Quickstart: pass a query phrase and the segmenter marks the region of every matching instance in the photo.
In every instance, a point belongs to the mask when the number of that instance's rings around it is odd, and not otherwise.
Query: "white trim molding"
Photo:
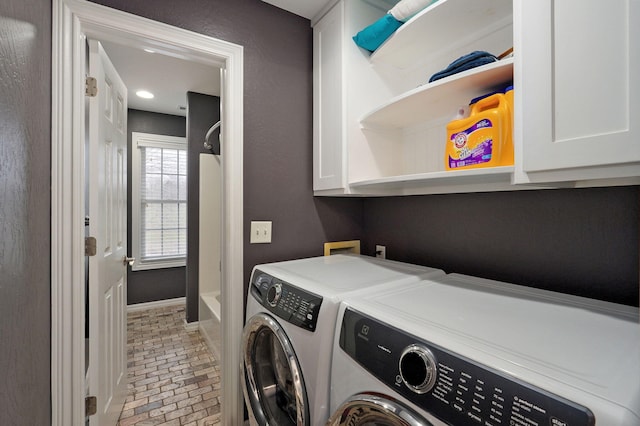
[[[186,254],[180,257],[145,260],[142,255],[142,213],[141,209],[142,187],[141,147],[147,147],[164,148],[180,150],[184,150],[185,154],[185,158],[188,151],[187,139],[184,137],[179,137],[138,132],[132,132],[131,135],[131,195],[131,246],[130,250],[131,254],[136,260],[130,270],[136,271],[178,267],[186,266]],[[185,235],[185,247],[186,245],[186,233]],[[186,202],[186,193],[184,202]],[[186,183],[184,190],[186,191]]]
[[[139,303],[135,304],[127,305],[127,312],[137,312],[149,309],[160,308],[186,304],[186,297],[179,297],[175,298],[148,302]]]
[[[85,0],[53,0],[52,43],[52,163],[51,324],[52,328],[51,361],[52,426],[84,425],[85,370],[84,331],[85,322],[84,257],[84,101],[85,45],[87,37],[140,47],[153,47],[165,54],[221,68],[224,79],[221,93],[222,139],[224,156],[222,160],[223,188],[222,318],[222,335],[224,346],[222,357],[222,424],[242,424],[243,407],[240,378],[240,340],[243,324],[243,189],[243,47],[237,45],[102,6]]]
[[[190,332],[199,330],[199,321],[189,322],[186,321],[186,318],[184,321],[184,330]],[[205,334],[201,335],[206,341],[207,339],[207,338]]]

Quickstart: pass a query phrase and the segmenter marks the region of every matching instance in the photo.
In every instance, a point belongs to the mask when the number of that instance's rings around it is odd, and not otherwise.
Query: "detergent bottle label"
[[[455,133],[450,136],[450,144],[452,144],[449,156],[448,155],[449,169],[485,163],[491,161],[493,152],[493,125],[490,119],[481,119],[472,126],[462,131]]]

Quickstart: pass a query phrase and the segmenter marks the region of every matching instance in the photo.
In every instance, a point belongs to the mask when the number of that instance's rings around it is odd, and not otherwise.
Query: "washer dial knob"
[[[423,394],[429,391],[435,384],[437,372],[437,367],[436,360],[432,352],[427,347],[420,345],[414,344],[406,347],[400,356],[399,365],[399,370],[403,383],[412,391],[418,394]]]
[[[267,303],[272,307],[276,307],[277,304],[280,299],[282,292],[282,287],[280,283],[274,283],[268,290],[266,298],[267,299]]]

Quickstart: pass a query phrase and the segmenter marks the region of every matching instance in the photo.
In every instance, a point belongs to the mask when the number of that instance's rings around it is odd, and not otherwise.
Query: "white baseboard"
[[[186,297],[180,297],[178,298],[168,299],[150,302],[141,303],[129,305],[127,307],[127,312],[132,312],[156,308],[178,305],[186,305]]]
[[[186,318],[184,321],[184,329],[187,331],[195,331],[199,329],[199,321],[189,322],[186,321]]]

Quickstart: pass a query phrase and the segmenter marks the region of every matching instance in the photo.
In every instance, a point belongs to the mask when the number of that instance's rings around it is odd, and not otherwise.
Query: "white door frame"
[[[223,215],[222,334],[223,339],[222,368],[222,424],[242,424],[243,408],[240,381],[240,338],[243,326],[243,159],[243,47],[237,45],[81,0],[53,0],[52,45],[52,150],[51,227],[51,362],[52,426],[80,425],[84,423],[85,371],[84,314],[84,155],[85,121],[84,79],[85,73],[85,36],[136,46],[153,46],[159,52],[223,68],[225,73],[221,96],[224,152],[223,169]]]

